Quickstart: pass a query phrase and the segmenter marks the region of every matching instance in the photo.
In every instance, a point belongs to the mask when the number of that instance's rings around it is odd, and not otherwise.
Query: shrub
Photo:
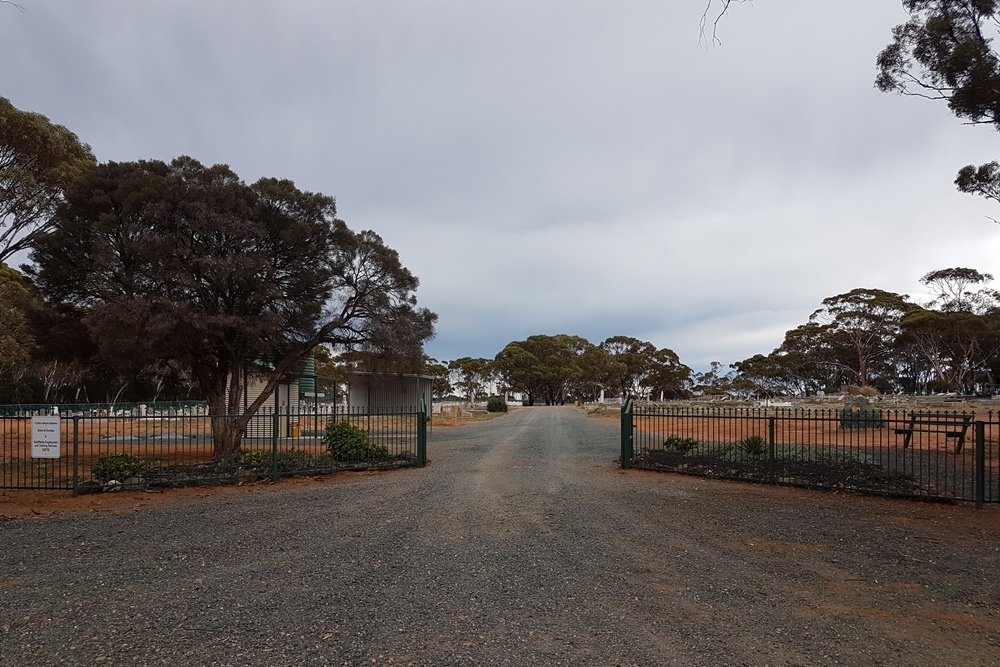
[[[740,440],[738,444],[740,450],[747,456],[755,459],[759,459],[766,454],[768,446],[767,440],[763,437],[759,435],[749,435]]]
[[[327,426],[323,440],[333,459],[339,461],[351,461],[384,458],[388,456],[388,450],[385,446],[370,443],[367,433],[363,429],[356,427],[345,421],[331,423]]]
[[[669,435],[663,443],[664,449],[672,449],[683,452],[689,452],[698,446],[699,442],[694,438],[675,435]]]
[[[318,457],[307,451],[294,449],[279,450],[275,456],[271,449],[245,450],[224,457],[216,463],[216,472],[231,475],[240,470],[261,473],[268,473],[274,470],[280,473],[286,473],[319,468],[322,464]]]
[[[272,452],[269,450],[248,450],[239,452],[235,459],[237,467],[245,469],[270,469],[272,466]]]
[[[122,481],[132,477],[140,476],[148,470],[149,466],[147,461],[131,453],[108,453],[99,455],[91,470],[91,475],[103,484],[111,480]]]
[[[487,404],[487,412],[508,412],[508,405],[503,397],[495,396],[489,398]]]

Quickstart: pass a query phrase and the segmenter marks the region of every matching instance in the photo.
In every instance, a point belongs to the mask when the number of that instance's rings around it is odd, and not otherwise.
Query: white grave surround
[[[57,459],[61,457],[61,431],[60,418],[57,414],[53,416],[38,416],[32,417],[32,458]]]

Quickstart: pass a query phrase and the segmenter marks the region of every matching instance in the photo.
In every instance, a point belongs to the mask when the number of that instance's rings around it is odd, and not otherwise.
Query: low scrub
[[[136,455],[129,453],[107,453],[99,455],[91,470],[91,476],[103,484],[113,480],[121,482],[127,479],[140,476],[150,469],[148,462]]]
[[[289,449],[278,450],[276,453],[269,449],[249,450],[242,451],[229,457],[221,463],[221,468],[226,470],[239,469],[260,472],[269,472],[273,470],[282,473],[294,472],[322,467],[322,462],[320,458],[305,450]]]
[[[744,455],[750,458],[757,459],[761,458],[766,455],[768,446],[767,440],[759,435],[748,435],[738,442],[738,446]]]
[[[664,449],[671,449],[683,452],[689,452],[698,447],[699,441],[694,438],[676,435],[669,435],[665,440],[663,444]]]
[[[370,443],[368,434],[362,429],[354,426],[346,421],[330,423],[326,428],[323,440],[332,458],[337,461],[357,461],[387,458],[389,454],[386,446]]]
[[[487,405],[487,412],[508,412],[508,405],[503,397],[496,396],[489,398]]]

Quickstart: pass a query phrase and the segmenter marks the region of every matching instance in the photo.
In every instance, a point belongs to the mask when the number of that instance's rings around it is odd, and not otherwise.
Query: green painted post
[[[621,450],[620,459],[622,468],[627,469],[631,468],[634,454],[633,441],[634,422],[633,409],[633,402],[630,397],[621,408]]]
[[[775,484],[775,446],[776,418],[772,416],[768,418],[768,426],[769,430],[768,435],[768,483]]]
[[[426,467],[427,445],[427,422],[426,405],[423,410],[417,414],[417,459],[416,461],[417,467]]]
[[[976,496],[976,507],[982,510],[985,500],[985,423],[978,420],[975,424],[975,461],[976,470],[975,474]]]
[[[277,481],[278,477],[277,464],[279,431],[280,423],[280,415],[276,407],[273,416],[272,441],[272,481]]]
[[[73,422],[73,497],[77,497],[79,493],[79,416],[74,413]]]

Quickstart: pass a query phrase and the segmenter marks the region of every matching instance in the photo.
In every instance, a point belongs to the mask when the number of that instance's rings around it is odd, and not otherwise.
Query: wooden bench
[[[914,432],[923,432],[944,433],[946,438],[956,438],[955,453],[960,452],[964,444],[966,433],[972,421],[972,414],[922,413],[911,413],[906,427],[893,429],[896,434],[905,434],[903,445],[904,449],[908,447]]]

